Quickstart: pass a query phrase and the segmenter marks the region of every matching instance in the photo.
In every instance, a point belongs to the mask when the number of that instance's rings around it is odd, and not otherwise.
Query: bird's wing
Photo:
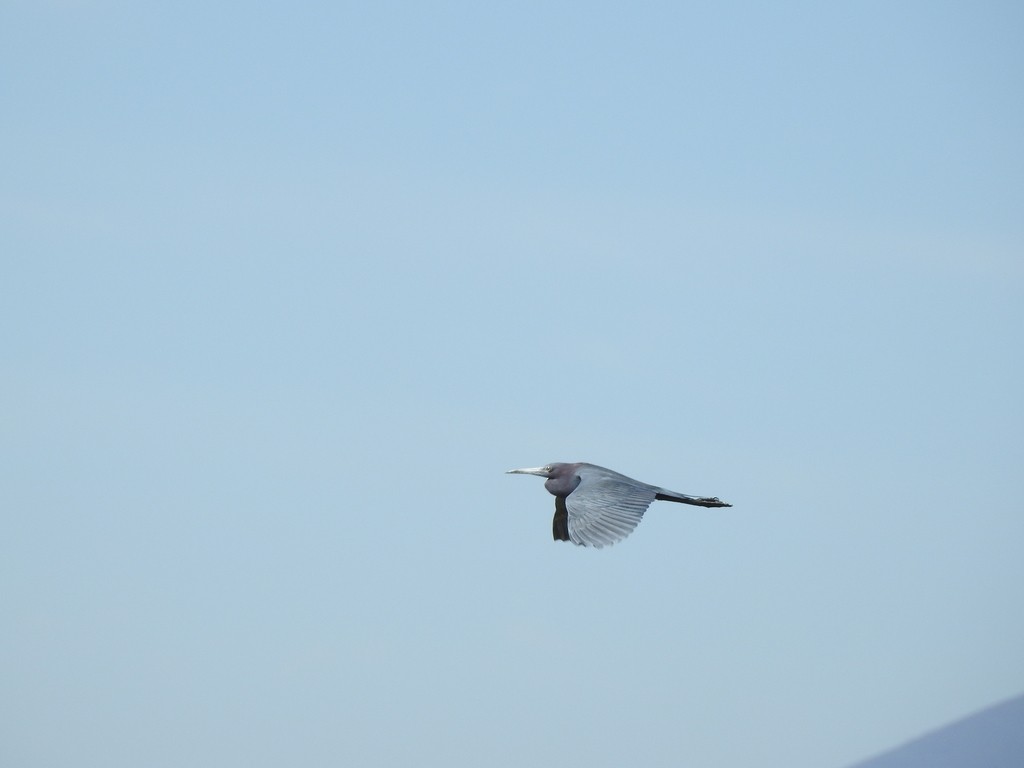
[[[553,538],[557,541],[570,541],[568,530],[568,514],[564,496],[556,496],[556,511],[553,520]]]
[[[568,518],[568,537],[574,544],[599,548],[616,543],[630,534],[640,522],[646,510],[656,495],[653,488],[610,473],[591,473],[584,469],[580,469],[581,481],[578,487],[564,499]]]

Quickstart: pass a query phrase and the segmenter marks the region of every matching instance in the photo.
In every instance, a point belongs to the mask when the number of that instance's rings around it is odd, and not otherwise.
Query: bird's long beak
[[[506,471],[507,474],[527,474],[541,476],[546,476],[547,473],[544,467],[513,469]]]

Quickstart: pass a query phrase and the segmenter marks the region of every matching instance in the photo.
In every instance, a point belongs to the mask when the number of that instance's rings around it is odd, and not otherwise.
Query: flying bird
[[[553,540],[570,541],[577,545],[600,548],[611,545],[625,538],[636,528],[650,504],[656,500],[669,501],[705,507],[732,507],[716,497],[700,497],[679,493],[638,481],[608,469],[588,463],[553,463],[541,467],[510,470],[506,473],[535,475],[546,478],[545,489],[555,497],[555,512],[553,522]]]

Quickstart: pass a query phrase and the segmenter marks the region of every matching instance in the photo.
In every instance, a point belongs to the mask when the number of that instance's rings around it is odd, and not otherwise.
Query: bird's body
[[[575,545],[600,547],[613,544],[629,535],[639,523],[648,507],[655,499],[708,507],[731,507],[716,497],[700,497],[679,493],[638,481],[608,469],[587,463],[553,463],[543,467],[509,470],[508,473],[531,474],[547,478],[544,487],[555,497],[556,509],[553,522],[553,536],[555,540],[572,541]]]

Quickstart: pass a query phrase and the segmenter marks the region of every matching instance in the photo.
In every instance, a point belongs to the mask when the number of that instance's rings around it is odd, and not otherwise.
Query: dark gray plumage
[[[650,504],[657,499],[705,507],[731,507],[716,497],[700,497],[679,493],[638,481],[608,469],[587,463],[553,463],[542,467],[510,470],[506,473],[529,474],[547,478],[544,486],[555,498],[556,509],[553,521],[553,536],[555,540],[571,541],[575,544],[599,548],[614,544],[629,535],[639,523]]]

